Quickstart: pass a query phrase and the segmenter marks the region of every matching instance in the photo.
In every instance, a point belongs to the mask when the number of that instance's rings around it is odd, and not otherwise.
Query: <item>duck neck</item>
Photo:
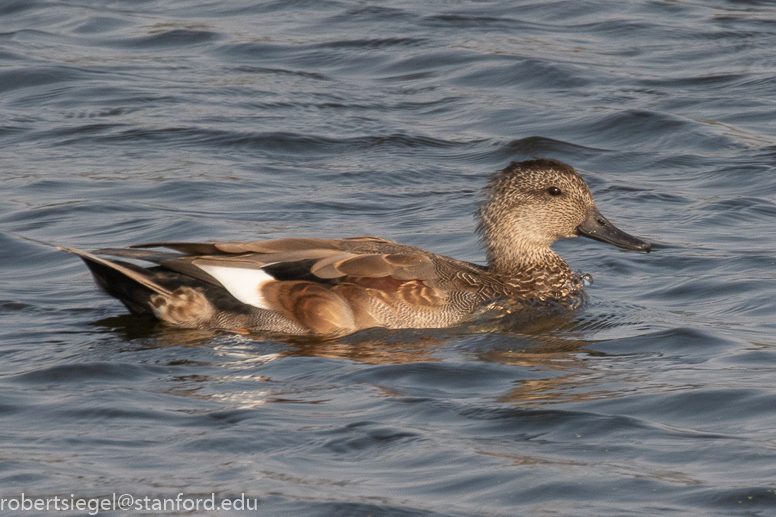
[[[520,246],[515,243],[500,244],[500,243],[486,242],[486,250],[489,268],[494,273],[506,278],[520,278],[538,275],[556,277],[563,280],[573,277],[573,273],[567,263],[548,246]]]
[[[542,279],[539,283],[557,285],[575,277],[567,263],[549,247],[555,240],[545,232],[530,230],[530,226],[522,225],[522,231],[516,232],[513,226],[504,224],[510,219],[500,203],[492,200],[482,206],[478,213],[479,219],[478,231],[486,250],[489,270],[506,281],[528,281]]]

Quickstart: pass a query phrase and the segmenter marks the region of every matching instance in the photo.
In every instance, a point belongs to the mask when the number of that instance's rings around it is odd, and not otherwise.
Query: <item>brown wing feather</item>
[[[217,243],[218,249],[226,253],[244,253],[248,252],[261,253],[280,253],[294,251],[299,251],[320,249],[331,250],[338,250],[338,240],[333,239],[291,238],[280,239],[242,243]]]
[[[311,268],[311,272],[320,278],[330,279],[344,277],[362,277],[377,278],[387,276],[392,276],[401,280],[408,280],[417,279],[428,280],[436,278],[436,274],[434,265],[430,258],[424,255],[396,254],[344,254],[340,256],[332,256],[318,262]]]
[[[351,308],[343,298],[328,288],[314,282],[302,281],[275,281],[266,283],[262,288],[262,295],[272,309],[302,326],[316,333],[327,334],[348,333],[357,330]]]
[[[444,297],[440,291],[423,283],[422,281],[415,280],[403,283],[397,291],[397,296],[405,303],[410,306],[428,309],[437,309],[441,307],[444,301]]]
[[[152,248],[165,247],[192,256],[207,257],[211,259],[225,255],[246,255],[247,260],[253,261],[253,266],[247,264],[241,267],[260,267],[265,264],[300,260],[323,259],[313,266],[312,272],[321,278],[337,278],[343,276],[377,277],[391,275],[404,280],[436,278],[435,268],[432,260],[426,255],[415,253],[380,253],[381,248],[387,251],[397,251],[402,249],[415,250],[386,240],[368,237],[346,239],[291,238],[249,242],[217,242],[207,243],[161,242],[134,245],[130,248]],[[350,249],[355,245],[366,245],[368,249]]]
[[[383,255],[378,255],[371,254],[367,255],[363,255],[347,258],[333,265],[342,275],[357,277],[380,277],[393,275],[397,268],[387,261]]]
[[[313,332],[323,334],[349,333],[355,330],[388,325],[391,321],[400,319],[405,310],[437,311],[445,305],[445,294],[432,286],[438,278],[435,264],[431,258],[410,248],[379,239],[365,237],[353,239],[334,240],[316,239],[283,239],[242,243],[237,242],[199,243],[151,243],[137,247],[165,247],[189,255],[157,261],[162,265],[176,271],[219,285],[218,281],[199,266],[214,266],[244,269],[261,269],[265,267],[305,261],[313,261],[309,271],[325,283],[314,282],[312,278],[297,280],[270,281],[262,284],[262,296],[269,309]]]
[[[417,254],[392,254],[390,255],[385,255],[385,260],[396,268],[393,276],[399,279],[410,279],[429,280],[437,278],[436,268],[433,262],[428,256]]]
[[[359,330],[364,329],[385,326],[385,315],[380,313],[370,290],[360,286],[351,284],[335,285],[331,290],[347,301],[353,315],[354,326]]]
[[[407,306],[417,309],[440,309],[445,301],[444,294],[439,290],[427,285],[421,280],[402,281],[393,277],[371,278],[353,278],[349,277],[343,280],[349,284],[360,287],[371,297],[378,299],[389,307],[395,307],[400,305]]]
[[[155,242],[132,245],[131,248],[158,248],[163,247],[175,250],[190,255],[208,255],[254,253],[280,253],[292,251],[301,251],[318,249],[348,251],[354,244],[359,247],[366,245],[371,248],[370,252],[378,251],[386,245],[392,247],[398,245],[392,241],[371,237],[358,237],[356,238],[337,239],[291,238],[247,242],[239,241],[227,241],[194,243],[190,242]]]
[[[237,254],[248,253],[276,253],[317,249],[338,249],[336,239],[318,239],[289,238],[281,239],[248,242],[234,241],[206,242],[202,243],[182,242],[160,242],[137,244],[129,247],[134,248],[158,248],[162,247],[172,249],[192,256],[197,255]]]
[[[160,260],[156,263],[175,271],[223,287],[219,281],[202,269],[200,266],[212,266],[229,267],[243,269],[260,269],[266,265],[281,262],[291,262],[300,260],[321,258],[333,254],[338,254],[342,253],[331,250],[311,250],[307,252],[291,252],[268,254],[227,255],[189,256],[165,260]]]
[[[176,252],[168,252],[145,249],[119,248],[102,248],[91,252],[97,255],[104,255],[158,263],[164,260],[168,260],[178,258],[184,256]]]
[[[405,281],[399,280],[391,276],[372,278],[370,277],[345,277],[340,282],[353,284],[363,288],[386,293],[395,293]]]
[[[202,243],[180,242],[156,242],[154,243],[147,243],[131,245],[129,248],[168,248],[191,256],[200,255],[217,255],[222,253],[218,246],[218,243]]]

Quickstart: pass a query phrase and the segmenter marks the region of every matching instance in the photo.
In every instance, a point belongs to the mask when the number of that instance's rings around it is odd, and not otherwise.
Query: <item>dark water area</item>
[[[0,9],[0,497],[144,498],[207,497],[254,499],[257,510],[168,511],[105,510],[104,515],[167,514],[307,516],[640,516],[671,515],[768,516],[776,510],[776,5],[762,1],[276,1],[272,2],[147,0],[129,2],[5,0]],[[593,275],[586,307],[491,328],[408,331],[371,330],[336,340],[270,339],[173,329],[128,314],[120,303],[99,293],[83,263],[53,246],[87,249],[163,240],[256,240],[265,238],[379,236],[470,261],[484,262],[472,215],[487,176],[512,160],[552,157],[573,165],[587,179],[603,214],[624,230],[656,244],[651,254],[629,252],[585,239],[564,240],[553,246],[575,269]],[[53,514],[10,509],[3,515]]]

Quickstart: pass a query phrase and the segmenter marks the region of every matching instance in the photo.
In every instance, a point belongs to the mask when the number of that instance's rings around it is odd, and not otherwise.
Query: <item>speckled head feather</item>
[[[498,270],[506,271],[518,269],[543,261],[555,262],[555,255],[548,247],[559,239],[579,236],[577,227],[588,217],[591,210],[596,210],[592,195],[587,185],[573,168],[556,160],[538,159],[524,162],[514,162],[494,175],[484,192],[485,198],[480,205],[478,230],[484,243],[490,265]]]

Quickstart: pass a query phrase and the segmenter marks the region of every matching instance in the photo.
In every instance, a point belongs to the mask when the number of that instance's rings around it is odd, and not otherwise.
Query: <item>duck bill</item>
[[[597,209],[592,209],[585,221],[577,227],[578,235],[608,243],[625,249],[648,252],[652,249],[650,244],[626,233],[617,228],[604,217],[600,213]]]

